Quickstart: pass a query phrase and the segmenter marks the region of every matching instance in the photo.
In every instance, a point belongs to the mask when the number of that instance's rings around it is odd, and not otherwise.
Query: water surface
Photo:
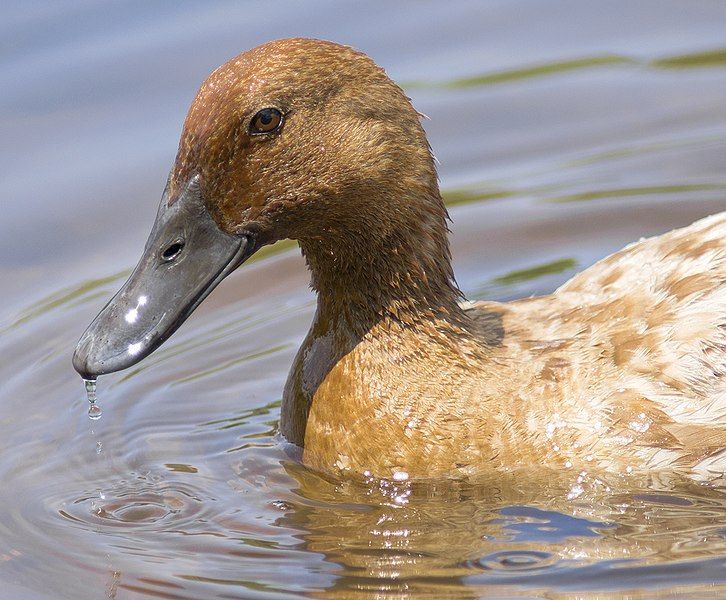
[[[328,479],[302,468],[277,434],[280,396],[289,365],[311,319],[314,303],[297,249],[282,245],[226,280],[163,348],[134,369],[100,379],[99,392],[104,418],[90,422],[83,386],[69,364],[74,341],[135,264],[153,219],[188,104],[205,75],[231,55],[272,38],[302,34],[347,42],[369,53],[405,87],[426,120],[453,222],[453,249],[458,281],[470,298],[506,299],[549,292],[576,272],[630,241],[679,226],[726,208],[726,6],[717,2],[420,2],[343,4],[334,2],[94,2],[72,0],[55,2],[5,2],[0,30],[0,170],[4,213],[0,224],[0,403],[0,585],[6,598],[354,598],[601,597],[608,594],[717,596],[726,594],[726,491],[663,474],[645,480],[577,472],[519,472],[476,482],[419,484]]]

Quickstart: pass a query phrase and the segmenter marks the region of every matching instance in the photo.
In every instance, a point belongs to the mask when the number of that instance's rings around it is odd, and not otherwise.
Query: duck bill
[[[78,342],[73,358],[73,366],[83,378],[90,379],[130,367],[149,355],[167,339],[222,280],[253,253],[253,243],[249,237],[231,235],[221,230],[204,205],[198,177],[194,177],[176,201],[169,205],[168,186],[162,198],[153,228],[138,264],[124,285],[95,318]]]

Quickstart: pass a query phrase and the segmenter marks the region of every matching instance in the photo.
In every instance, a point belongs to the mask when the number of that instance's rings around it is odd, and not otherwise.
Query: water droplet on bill
[[[97,420],[101,418],[102,414],[102,411],[100,407],[97,403],[96,388],[96,379],[84,379],[84,381],[87,397],[89,403],[88,414],[89,418],[93,420]]]

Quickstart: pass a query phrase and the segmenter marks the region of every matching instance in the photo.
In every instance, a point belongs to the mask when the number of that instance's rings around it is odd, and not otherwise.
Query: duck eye
[[[162,253],[162,259],[167,262],[172,261],[178,257],[184,247],[184,242],[180,241],[176,241],[167,247]]]
[[[257,135],[269,133],[278,130],[282,123],[283,119],[282,112],[275,108],[264,108],[255,114],[250,125],[250,133],[253,135]]]

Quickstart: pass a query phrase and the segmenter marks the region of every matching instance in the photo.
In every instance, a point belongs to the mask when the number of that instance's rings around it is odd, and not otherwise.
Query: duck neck
[[[329,227],[324,235],[300,240],[300,245],[312,275],[312,286],[318,295],[318,322],[326,322],[337,328],[343,328],[360,337],[375,326],[412,329],[429,328],[435,323],[440,331],[442,322],[450,324],[458,330],[466,327],[467,317],[459,305],[462,295],[454,280],[448,241],[447,213],[439,194],[437,189],[423,198],[389,199],[376,203],[380,214],[354,219],[338,227]],[[357,215],[365,215],[365,205],[353,211]]]

